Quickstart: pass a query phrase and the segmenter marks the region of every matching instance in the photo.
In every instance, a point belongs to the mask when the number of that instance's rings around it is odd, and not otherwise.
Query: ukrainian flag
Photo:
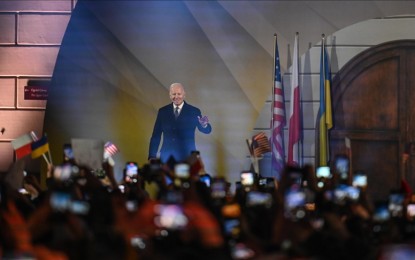
[[[322,40],[321,55],[320,78],[320,94],[319,125],[319,160],[320,166],[327,166],[329,159],[329,149],[328,130],[333,127],[332,111],[331,92],[331,74],[328,59],[327,53],[324,42],[324,36]]]
[[[46,136],[43,136],[42,138],[32,143],[32,150],[31,157],[33,158],[37,158],[49,151],[49,146],[48,141]]]

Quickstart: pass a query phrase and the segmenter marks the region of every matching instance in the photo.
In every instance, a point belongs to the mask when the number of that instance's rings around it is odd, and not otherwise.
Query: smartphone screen
[[[285,193],[284,204],[285,204],[284,211],[284,216],[290,219],[296,220],[304,218],[306,215],[305,204],[306,206],[306,194],[303,189],[297,188],[291,188]]]
[[[178,163],[180,164],[176,164],[174,168],[175,175],[177,178],[186,179],[190,177],[190,166],[188,164],[184,163]]]
[[[83,215],[87,215],[89,211],[90,207],[89,203],[85,201],[73,200],[70,205],[70,211],[75,214]]]
[[[342,180],[347,180],[348,178],[350,166],[350,162],[349,158],[345,155],[337,155],[335,159],[335,169],[336,171],[339,175]]]
[[[415,204],[413,203],[409,203],[407,206],[406,211],[407,213],[406,214],[408,219],[412,220],[415,219]]]
[[[124,173],[124,181],[128,183],[135,182],[137,181],[138,169],[138,164],[135,162],[127,162],[125,166]]]
[[[201,182],[205,183],[207,187],[210,187],[211,185],[211,177],[209,175],[205,174],[203,175],[201,175],[199,179]]]
[[[187,226],[188,220],[187,216],[184,213],[183,209],[180,205],[174,204],[157,204],[154,209],[156,215],[154,221],[156,225],[160,228],[171,230],[179,230],[184,228]]]
[[[353,176],[353,180],[352,185],[355,187],[361,188],[365,188],[367,185],[367,176],[364,174],[357,174]]]
[[[132,177],[136,177],[138,173],[138,164],[135,162],[127,162],[125,166],[125,171],[127,176]]]
[[[241,180],[241,184],[244,186],[250,186],[254,185],[255,181],[255,174],[252,172],[242,172],[240,176]]]
[[[74,160],[74,156],[73,152],[72,145],[68,143],[67,143],[63,145],[63,156],[64,156],[63,160],[64,162],[68,162],[72,160]]]
[[[389,220],[390,218],[390,213],[388,209],[388,203],[386,202],[376,202],[375,204],[375,208],[373,216],[373,220],[376,222],[384,222]]]
[[[56,211],[65,211],[69,209],[71,204],[71,197],[69,193],[63,192],[53,192],[50,197],[50,204],[52,209]]]
[[[405,197],[403,193],[400,193],[394,192],[389,195],[389,202],[388,207],[391,217],[401,217],[403,213],[404,205],[404,199]]]
[[[225,198],[226,194],[226,181],[222,178],[214,178],[211,183],[211,194],[212,198],[219,199]]]
[[[322,167],[318,167],[316,173],[316,177],[319,178],[330,178],[331,176],[330,167],[326,166],[320,166]]]
[[[271,207],[272,203],[272,197],[270,193],[260,192],[255,191],[251,191],[247,193],[246,204],[248,207],[255,206],[264,206],[268,208]]]

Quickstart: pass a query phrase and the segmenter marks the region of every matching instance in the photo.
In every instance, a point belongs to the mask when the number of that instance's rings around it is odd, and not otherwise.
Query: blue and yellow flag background
[[[32,152],[31,154],[32,158],[37,158],[41,156],[45,153],[49,151],[49,146],[48,141],[46,136],[43,136],[42,138],[32,143],[31,148],[32,148]]]
[[[327,166],[329,159],[329,149],[328,130],[332,128],[333,124],[332,113],[331,90],[331,73],[329,64],[328,57],[323,38],[322,42],[321,53],[320,78],[320,98],[319,121],[319,162],[320,166]]]

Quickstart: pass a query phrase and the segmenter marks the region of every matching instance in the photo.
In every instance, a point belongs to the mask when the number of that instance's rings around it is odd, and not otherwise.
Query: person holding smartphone
[[[171,156],[177,161],[182,161],[188,158],[192,151],[196,150],[195,139],[195,134],[196,128],[201,132],[208,135],[212,130],[209,120],[207,116],[202,116],[200,109],[185,102],[185,91],[183,85],[180,83],[174,83],[170,86],[169,95],[172,102],[169,104],[159,109],[150,141],[148,158],[150,161],[157,158],[157,154],[160,146],[161,138],[164,138],[160,150],[160,158],[163,163],[166,163]]]

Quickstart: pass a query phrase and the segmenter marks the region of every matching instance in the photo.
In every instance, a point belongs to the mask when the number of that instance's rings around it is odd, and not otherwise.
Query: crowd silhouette
[[[2,259],[231,259],[415,259],[415,249],[413,245],[415,235],[415,203],[412,199],[412,192],[404,185],[382,201],[371,201],[367,193],[367,184],[362,173],[344,177],[337,171],[328,167],[315,169],[310,164],[303,167],[286,166],[279,180],[261,175],[251,170],[241,172],[241,180],[231,184],[224,176],[213,176],[206,172],[199,153],[193,153],[186,161],[162,163],[156,159],[141,167],[132,162],[126,163],[121,183],[115,179],[113,166],[106,161],[100,171],[93,170],[72,160],[47,167],[47,188],[42,188],[37,177],[29,173],[24,177],[21,190],[12,187],[3,175],[1,180],[0,253]]]

